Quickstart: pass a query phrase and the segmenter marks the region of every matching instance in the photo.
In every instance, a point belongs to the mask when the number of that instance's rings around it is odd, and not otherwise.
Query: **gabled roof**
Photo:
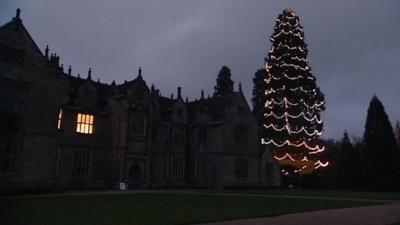
[[[141,69],[139,69],[139,75],[133,80],[124,82],[124,83],[117,85],[117,87],[119,90],[121,94],[126,94],[128,89],[130,89],[133,87],[135,88],[140,87],[144,87],[145,90],[149,92],[150,92],[150,90],[146,83],[143,79],[141,75]]]
[[[1,32],[8,32],[5,34],[9,35],[13,35],[13,33],[17,34],[18,33],[23,33],[27,36],[35,51],[37,53],[41,56],[44,57],[44,56],[40,49],[31,36],[23,24],[22,21],[19,16],[20,14],[20,9],[17,9],[17,12],[16,17],[13,17],[12,20],[1,26],[0,27],[0,39],[1,37]],[[16,38],[12,38],[14,42],[19,42],[23,41],[25,42],[27,40],[21,40],[21,35],[16,35]],[[21,43],[15,43],[15,45],[22,46]]]

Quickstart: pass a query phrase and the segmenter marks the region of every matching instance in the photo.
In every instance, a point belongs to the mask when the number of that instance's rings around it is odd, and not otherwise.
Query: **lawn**
[[[377,203],[342,200],[310,199],[256,197],[250,196],[223,196],[202,194],[158,193],[144,193],[140,194],[125,194],[78,196],[40,197],[26,198],[0,199],[0,225],[48,225],[52,224],[67,225],[130,225],[154,225],[191,224],[196,223],[241,218],[267,216],[305,211],[370,205]]]
[[[400,192],[379,192],[357,191],[352,191],[330,190],[319,190],[297,189],[238,189],[236,190],[225,190],[222,192],[235,193],[258,194],[263,194],[291,196],[305,196],[322,197],[345,198],[365,199],[384,200],[395,200],[400,201]],[[208,192],[214,192],[213,190]]]

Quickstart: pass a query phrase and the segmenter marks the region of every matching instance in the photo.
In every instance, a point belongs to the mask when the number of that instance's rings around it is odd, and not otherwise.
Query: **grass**
[[[77,196],[40,197],[28,198],[18,198],[0,199],[0,225],[48,225],[52,224],[67,225],[127,225],[131,224],[140,225],[158,225],[189,224],[241,218],[267,216],[306,211],[371,205],[377,203],[342,200],[310,199],[256,197],[250,196],[201,195],[172,193],[144,193],[140,194],[125,194],[103,195]]]
[[[241,190],[240,189],[236,190],[225,190],[224,192],[236,193],[259,194],[283,195],[288,196],[286,195],[295,196],[305,196],[322,197],[345,198],[365,199],[382,200],[400,200],[400,192],[379,192],[357,191],[352,191],[330,190],[321,190],[287,189],[245,189]]]

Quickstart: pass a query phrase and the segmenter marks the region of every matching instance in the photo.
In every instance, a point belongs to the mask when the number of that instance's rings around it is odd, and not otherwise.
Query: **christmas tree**
[[[273,152],[274,156],[282,167],[282,171],[284,175],[304,174],[313,172],[316,169],[327,166],[329,162],[323,162],[318,159],[318,153],[324,152],[324,147],[316,144],[315,142],[322,133],[323,123],[321,113],[325,108],[324,96],[316,84],[316,79],[313,75],[309,66],[307,57],[308,51],[304,39],[304,33],[298,17],[293,10],[286,9],[277,17],[274,33],[271,37],[272,47],[266,59],[266,69],[267,73],[265,81],[267,87],[265,91],[266,98],[265,105],[264,123],[265,131],[262,143],[267,145]]]

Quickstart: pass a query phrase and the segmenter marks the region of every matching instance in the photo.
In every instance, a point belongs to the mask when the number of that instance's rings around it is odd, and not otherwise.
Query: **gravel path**
[[[324,225],[389,225],[400,221],[400,203],[395,204],[390,204],[374,206],[352,208],[316,211],[312,212],[300,213],[291,214],[273,217],[256,218],[227,221],[202,224],[197,225],[270,225]]]

